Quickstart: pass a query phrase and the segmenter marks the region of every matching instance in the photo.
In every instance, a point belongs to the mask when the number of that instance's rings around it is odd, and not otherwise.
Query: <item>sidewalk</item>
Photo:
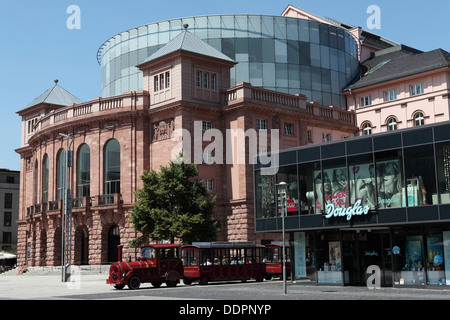
[[[0,274],[0,300],[9,299],[49,299],[54,298],[61,299],[65,296],[77,294],[81,294],[104,293],[109,290],[114,289],[106,284],[106,280],[108,276],[109,266],[102,265],[100,266],[83,266],[74,268],[74,272],[73,277],[70,282],[62,282],[62,272],[61,267],[30,267],[27,273],[19,275],[17,273],[18,269],[14,269],[4,273]]]

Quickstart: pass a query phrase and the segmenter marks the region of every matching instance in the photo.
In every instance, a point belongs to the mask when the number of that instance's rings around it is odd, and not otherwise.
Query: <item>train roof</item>
[[[263,248],[264,246],[257,244],[254,242],[224,242],[218,241],[220,242],[193,242],[192,244],[183,246],[182,248]]]
[[[139,248],[148,247],[152,247],[156,249],[163,248],[179,248],[179,245],[175,244],[147,244],[142,246]]]

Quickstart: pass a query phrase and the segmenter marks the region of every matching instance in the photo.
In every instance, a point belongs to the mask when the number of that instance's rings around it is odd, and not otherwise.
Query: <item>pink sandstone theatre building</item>
[[[139,176],[146,170],[157,169],[183,150],[198,167],[199,173],[211,194],[217,196],[216,217],[222,224],[217,240],[262,242],[281,239],[280,233],[255,233],[254,183],[252,157],[257,154],[265,156],[271,151],[353,137],[361,133],[365,124],[370,122],[372,133],[388,129],[385,114],[395,114],[398,125],[407,125],[421,111],[426,122],[448,120],[448,66],[387,80],[389,89],[398,86],[397,102],[383,102],[383,76],[371,81],[370,76],[393,64],[394,58],[379,68],[379,51],[391,56],[402,53],[413,56],[424,54],[399,45],[370,32],[328,19],[322,19],[289,5],[281,16],[237,15],[204,16],[163,21],[128,30],[106,41],[97,52],[102,74],[101,96],[83,103],[57,83],[17,113],[22,117],[21,147],[15,151],[21,155],[21,169],[18,241],[18,263],[32,265],[60,265],[62,252],[62,218],[65,181],[70,181],[72,202],[72,225],[71,252],[72,264],[104,264],[116,260],[116,244],[125,244],[124,255],[136,257],[135,249],[128,248],[127,242],[137,235],[128,219],[135,200],[134,191],[143,186]],[[402,94],[406,87],[402,81],[412,85],[424,83],[416,88],[424,104],[416,107],[416,98]],[[371,95],[371,104],[361,106],[362,96]],[[239,137],[229,135],[244,133],[245,144],[239,144]],[[448,53],[439,50],[440,55],[448,62]],[[360,77],[360,62],[364,62],[362,70],[368,73]],[[387,111],[390,107],[400,109],[402,113]],[[72,174],[66,172],[67,162],[71,165]],[[261,139],[265,133],[268,137],[266,145]]]

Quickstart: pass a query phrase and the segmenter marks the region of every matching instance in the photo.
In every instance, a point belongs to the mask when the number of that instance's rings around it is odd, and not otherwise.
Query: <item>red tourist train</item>
[[[278,277],[283,280],[283,249],[282,242],[274,242],[265,246],[264,257],[264,262],[266,266],[266,274],[265,279],[270,280],[274,277]],[[288,243],[285,247],[285,254],[286,260],[285,264],[286,272],[286,277],[289,277],[291,268],[290,261],[290,247]]]
[[[178,255],[180,246],[171,244],[150,244],[140,247],[141,251],[140,257],[137,261],[131,262],[122,262],[122,245],[118,246],[119,253],[118,258],[119,261],[112,264],[110,268],[109,277],[106,282],[118,289],[122,289],[126,284],[131,289],[136,289],[140,287],[141,283],[150,283],[155,287],[160,287],[164,281],[168,287],[175,287],[183,277],[183,267],[182,262]]]
[[[282,267],[280,246],[272,245],[264,246],[249,242],[201,242],[190,245],[180,246],[172,244],[149,244],[141,247],[140,258],[133,262],[122,262],[122,246],[118,246],[119,254],[119,261],[111,265],[107,283],[120,290],[126,285],[131,289],[137,289],[143,283],[150,283],[155,287],[159,287],[164,281],[168,287],[176,286],[182,278],[185,285],[189,285],[196,281],[203,285],[211,281],[245,280],[254,279],[259,282],[282,274]],[[286,270],[290,270],[287,263]]]
[[[263,262],[264,246],[256,245],[252,243],[224,242],[217,242],[213,243],[196,243],[181,247],[184,270],[184,277],[183,282],[188,285],[197,280],[201,284],[206,284],[210,281],[237,280],[245,281],[250,279],[254,279],[258,282],[263,281],[266,274],[265,264]]]

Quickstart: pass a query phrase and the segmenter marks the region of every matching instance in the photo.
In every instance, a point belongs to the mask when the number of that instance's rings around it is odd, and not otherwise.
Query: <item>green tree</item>
[[[220,229],[220,224],[213,216],[216,198],[211,198],[202,180],[197,179],[198,171],[195,164],[188,164],[180,160],[181,156],[175,161],[171,161],[167,167],[161,166],[159,173],[153,170],[140,176],[143,182],[143,188],[135,192],[137,200],[131,212],[131,220],[136,230],[143,234],[129,243],[135,247],[142,245],[150,238],[156,241],[168,239],[173,243],[175,237],[180,238],[182,242],[189,243],[196,241],[211,241],[215,239],[217,233]]]

